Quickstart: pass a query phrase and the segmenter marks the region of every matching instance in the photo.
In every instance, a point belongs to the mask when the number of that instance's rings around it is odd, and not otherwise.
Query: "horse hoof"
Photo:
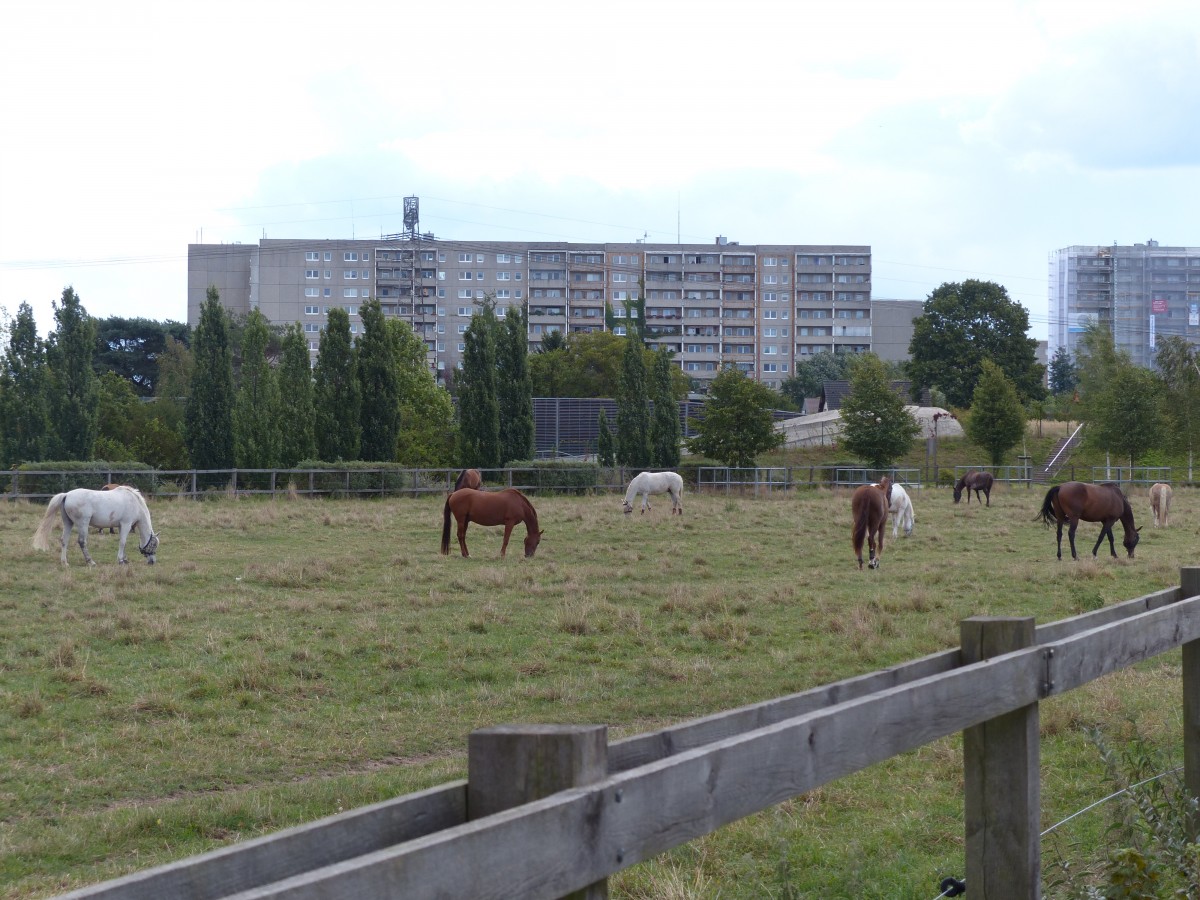
[[[879,560],[875,559],[870,561],[869,566],[872,569],[877,569],[879,566]]]

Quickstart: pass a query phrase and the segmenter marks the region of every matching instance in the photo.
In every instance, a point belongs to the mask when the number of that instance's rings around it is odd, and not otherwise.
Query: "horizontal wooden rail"
[[[1034,645],[966,665],[957,648],[867,675],[617,742],[609,748],[608,778],[469,821],[461,782],[402,798],[75,892],[68,897],[129,900],[156,897],[316,900],[335,896],[352,900],[386,896],[559,897],[595,884],[614,873],[754,813],[909,750],[1017,711],[1153,656],[1200,639],[1200,596],[1183,594],[1198,570],[1185,570],[1181,585],[1035,629]]]

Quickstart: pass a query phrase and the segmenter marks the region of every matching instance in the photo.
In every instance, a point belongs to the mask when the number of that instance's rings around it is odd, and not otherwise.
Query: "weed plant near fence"
[[[1057,561],[1053,533],[1033,521],[1040,492],[999,485],[988,508],[955,506],[948,491],[930,488],[916,495],[916,530],[911,538],[887,539],[880,571],[858,572],[850,548],[848,491],[819,489],[759,496],[688,495],[684,515],[622,515],[610,496],[539,495],[535,502],[545,536],[536,558],[498,560],[500,530],[471,527],[472,559],[439,555],[442,494],[364,500],[221,498],[208,504],[152,498],[155,527],[163,533],[158,565],[115,566],[115,536],[90,536],[96,568],[86,569],[73,546],[68,570],[28,545],[44,505],[15,501],[0,508],[0,738],[6,759],[0,783],[0,897],[40,897],[464,776],[466,737],[473,729],[509,722],[606,723],[613,739],[882,668],[957,645],[959,620],[977,615],[1030,615],[1052,621],[1176,584],[1180,567],[1194,564],[1198,493],[1177,489],[1171,529],[1144,528],[1135,560]],[[941,877],[962,874],[961,746],[948,738],[745,819],[610,879],[614,897],[713,896],[933,897]],[[1168,755],[1179,744],[1178,655],[1171,653],[1042,704],[1043,814],[1048,826],[1109,790],[1088,729],[1100,728],[1117,740],[1131,729]],[[1105,820],[1085,815],[1070,823],[1069,843],[1098,844]],[[1148,500],[1131,492],[1139,525],[1149,520]]]

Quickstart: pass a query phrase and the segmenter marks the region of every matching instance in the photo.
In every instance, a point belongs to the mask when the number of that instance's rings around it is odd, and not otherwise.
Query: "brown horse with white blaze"
[[[524,523],[528,531],[524,541],[524,554],[527,559],[534,555],[543,534],[539,528],[537,514],[529,500],[519,491],[513,488],[496,491],[482,491],[469,488],[462,488],[450,494],[445,503],[441,554],[449,554],[451,518],[452,514],[457,523],[457,535],[462,557],[469,557],[465,539],[468,524],[472,522],[485,526],[503,525],[505,529],[500,557],[504,558],[512,530],[519,523]]]
[[[1114,523],[1120,519],[1124,532],[1123,544],[1129,557],[1133,558],[1140,531],[1135,525],[1131,505],[1119,486],[1114,483],[1095,484],[1076,482],[1068,482],[1050,488],[1045,497],[1042,507],[1035,520],[1041,519],[1047,526],[1057,522],[1058,559],[1062,559],[1061,542],[1064,523],[1069,522],[1069,539],[1072,557],[1076,559],[1075,534],[1079,520],[1102,523],[1102,529],[1093,550],[1094,558],[1106,535],[1109,539],[1111,556],[1117,557],[1112,529]]]
[[[885,477],[877,484],[863,485],[855,489],[852,498],[852,542],[859,569],[863,568],[862,547],[865,539],[869,545],[869,567],[874,569],[879,567],[884,545],[884,528],[888,514],[892,484],[889,478]]]

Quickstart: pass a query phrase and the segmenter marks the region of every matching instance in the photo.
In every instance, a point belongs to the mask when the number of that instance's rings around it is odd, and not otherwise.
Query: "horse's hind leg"
[[[89,522],[79,522],[76,529],[77,535],[77,540],[87,564],[92,566],[97,565],[90,555],[87,544],[87,537],[89,529]],[[65,547],[64,549],[64,557],[65,555]]]
[[[465,541],[465,536],[469,520],[468,516],[464,516],[462,520],[458,523],[457,532],[457,537],[462,557],[469,557],[469,555]]]

